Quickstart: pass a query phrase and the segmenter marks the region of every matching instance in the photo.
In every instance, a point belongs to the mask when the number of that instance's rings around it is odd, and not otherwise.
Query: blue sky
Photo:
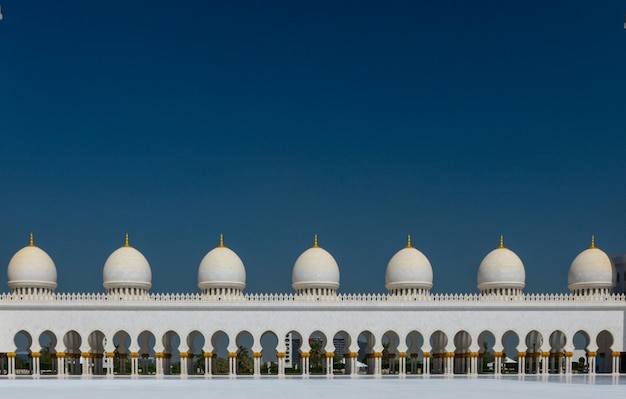
[[[14,253],[28,243],[28,233],[57,263],[59,291],[102,292],[102,268],[108,255],[123,244],[125,232],[153,266],[153,292],[197,292],[197,267],[204,254],[217,245],[220,233],[246,264],[248,292],[291,292],[291,269],[296,258],[313,243],[313,234],[337,260],[341,271],[341,292],[384,292],[384,271],[389,258],[406,244],[406,235],[433,263],[435,292],[476,292],[476,272],[482,258],[498,244],[500,234],[526,265],[526,292],[566,292],[568,266],[595,233],[597,246],[609,253],[626,253],[626,32],[623,28],[625,1],[400,2],[335,1],[199,2],[108,2],[3,0],[0,27],[0,138],[0,259],[6,266]],[[0,284],[7,291],[5,273]]]

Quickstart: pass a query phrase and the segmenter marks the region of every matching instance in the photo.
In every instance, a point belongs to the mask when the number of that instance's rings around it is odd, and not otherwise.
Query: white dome
[[[479,267],[477,277],[478,289],[482,292],[490,290],[498,290],[505,289],[522,290],[525,286],[525,271],[524,266],[520,258],[512,251],[504,247],[501,239],[501,246],[493,250],[484,258]]]
[[[299,256],[294,265],[292,273],[292,286],[296,291],[312,289],[327,289],[334,291],[338,289],[340,277],[339,268],[337,263],[330,253],[317,245],[317,239],[316,237],[314,246],[308,249]]]
[[[386,269],[385,278],[385,286],[389,291],[399,289],[422,289],[431,290],[433,283],[433,272],[430,262],[424,254],[411,246],[409,241],[407,246],[396,253],[389,261]]]
[[[215,288],[230,288],[241,291],[246,287],[246,273],[244,265],[242,261],[236,253],[223,245],[222,237],[220,237],[220,245],[209,252],[205,255],[200,264],[198,271],[198,286],[201,290],[205,290]]]
[[[595,246],[592,240],[592,246],[582,252],[573,260],[568,273],[568,288],[572,291],[583,289],[611,289],[614,285],[613,279],[615,275],[613,265],[610,259],[606,253]]]
[[[19,250],[11,259],[9,263],[7,272],[9,288],[12,292],[17,289],[28,288],[41,289],[53,291],[57,286],[57,272],[54,262],[46,252],[34,245],[31,237],[31,244]]]
[[[103,271],[103,285],[107,290],[122,289],[126,288],[143,290],[148,291],[151,286],[151,269],[148,262],[141,252],[128,245],[128,238],[126,244],[113,252],[106,260]]]

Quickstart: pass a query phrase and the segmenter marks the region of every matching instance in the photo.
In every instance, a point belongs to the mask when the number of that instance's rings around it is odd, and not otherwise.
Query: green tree
[[[248,351],[244,346],[240,345],[237,351],[237,367],[238,373],[247,374],[251,373],[253,368],[253,361]]]
[[[312,340],[310,343],[310,364],[311,368],[316,369],[322,369],[322,340]]]

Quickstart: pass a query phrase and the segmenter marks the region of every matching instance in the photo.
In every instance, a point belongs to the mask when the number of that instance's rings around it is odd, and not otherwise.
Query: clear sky
[[[247,292],[291,292],[291,269],[298,255],[312,245],[314,233],[340,265],[342,292],[384,292],[384,271],[389,258],[406,244],[406,237],[432,261],[435,292],[476,292],[476,272],[483,257],[498,245],[500,233],[526,265],[526,292],[566,292],[568,266],[595,233],[597,246],[609,253],[626,253],[626,31],[623,27],[626,1],[389,1],[184,1],[68,1],[3,0],[0,33],[0,263],[6,266],[14,253],[28,243],[29,232],[57,264],[59,291],[102,292],[102,268],[108,255],[124,243],[124,233],[152,264],[153,292],[197,292],[198,263],[224,233],[226,245],[238,253],[247,268]],[[5,273],[1,274],[0,287],[7,292]]]

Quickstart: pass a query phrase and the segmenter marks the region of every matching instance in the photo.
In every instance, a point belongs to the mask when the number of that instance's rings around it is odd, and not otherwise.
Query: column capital
[[[424,358],[429,358],[431,357],[431,353],[429,352],[423,352],[423,354],[422,354]]]
[[[92,355],[88,352],[82,352],[81,355],[81,357],[86,358],[90,358],[91,356]]]
[[[237,352],[229,352],[228,354],[228,358],[237,358]]]
[[[113,352],[106,352],[105,356],[108,358],[113,358],[115,357],[115,353]]]
[[[40,356],[40,352],[31,352],[30,355],[33,358],[39,358]]]
[[[8,358],[14,358],[16,357],[16,353],[14,352],[7,352],[6,355]]]
[[[597,352],[589,351],[591,352],[587,352],[587,356],[590,357],[595,357],[597,356]]]
[[[301,358],[310,358],[310,352],[301,352],[300,355]]]
[[[550,352],[542,352],[541,355],[543,357],[548,357],[550,356]]]
[[[286,357],[286,353],[284,352],[277,352],[277,357],[280,358],[284,358]]]
[[[326,358],[334,358],[334,353],[332,352],[326,352],[325,355]]]
[[[398,352],[398,357],[401,358],[405,358],[407,357],[407,353],[405,352]]]
[[[253,352],[253,358],[258,359],[262,357],[262,352]]]
[[[518,352],[518,357],[524,358],[525,356],[526,358],[526,352]]]

